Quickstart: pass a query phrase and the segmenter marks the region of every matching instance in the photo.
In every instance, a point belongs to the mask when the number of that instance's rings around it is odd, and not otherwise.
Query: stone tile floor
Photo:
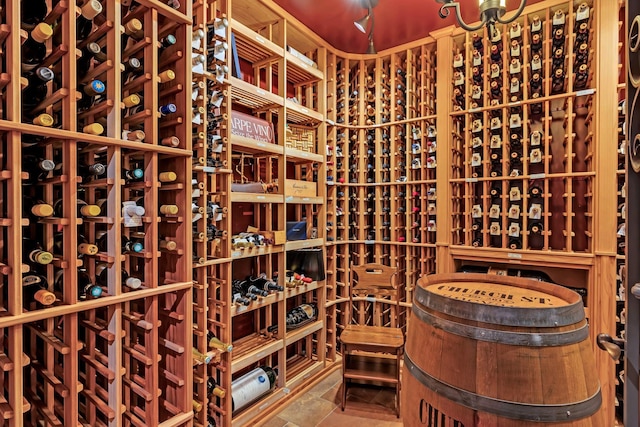
[[[336,370],[310,389],[302,393],[283,409],[261,424],[261,427],[354,427],[364,425],[368,427],[403,427],[401,419],[397,418],[394,410],[395,389],[366,386],[351,385],[348,390],[347,397],[347,404],[344,412],[340,409],[341,401],[341,370]]]

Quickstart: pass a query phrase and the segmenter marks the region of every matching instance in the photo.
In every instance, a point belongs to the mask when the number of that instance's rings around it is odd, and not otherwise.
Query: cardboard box
[[[260,232],[264,237],[273,240],[275,246],[276,245],[280,245],[285,243],[286,241],[286,232],[283,230],[279,230],[281,231],[275,230],[277,231],[264,231]]]
[[[308,181],[297,180],[289,179],[285,179],[285,196],[304,197],[317,197],[317,183]]]

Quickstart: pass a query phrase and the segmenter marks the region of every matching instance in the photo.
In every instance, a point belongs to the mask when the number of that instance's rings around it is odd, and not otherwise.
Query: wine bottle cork
[[[88,255],[93,255],[97,254],[99,250],[97,246],[97,245],[85,243],[80,243],[82,244],[79,244],[77,249],[78,253]]]
[[[159,210],[161,214],[168,215],[176,215],[179,211],[177,206],[175,205],[161,205]]]
[[[96,205],[85,205],[80,208],[80,212],[82,216],[89,217],[95,217],[100,215],[101,211],[100,207]]]
[[[48,114],[44,113],[39,115],[33,120],[33,124],[36,125],[47,127],[49,127],[53,126],[54,120],[52,116]]]
[[[89,0],[81,9],[81,13],[83,17],[89,20],[92,20],[103,10],[102,5],[98,0]]]
[[[136,94],[131,94],[123,99],[123,103],[126,108],[130,108],[139,105],[141,102],[141,97]]]
[[[43,43],[50,38],[53,34],[53,30],[51,26],[45,23],[39,23],[31,32],[31,38],[39,43]]]
[[[53,208],[51,205],[45,204],[35,204],[31,209],[31,213],[36,216],[41,217],[45,217],[52,216],[53,214]]]
[[[203,406],[201,403],[194,400],[193,401],[193,409],[195,412],[199,412],[202,410]],[[205,363],[209,363],[207,362],[202,362]]]
[[[209,340],[208,344],[210,348],[214,348],[227,352],[231,352],[233,348],[233,344],[228,344],[221,341],[218,338],[214,337],[210,339]]]
[[[194,114],[200,114],[202,115],[206,113],[206,109],[202,106],[201,106],[194,108]]]
[[[160,142],[163,146],[177,147],[180,145],[180,141],[178,137],[174,136],[170,136],[172,137],[167,137],[162,139]]]
[[[160,83],[165,83],[169,81],[173,80],[177,77],[176,76],[175,72],[172,70],[165,70],[165,71],[159,74],[158,75],[158,76]]]
[[[143,27],[141,21],[136,18],[134,18],[125,24],[125,33],[128,34],[132,34],[136,32],[141,31]]]
[[[177,248],[177,244],[175,241],[161,240],[159,245],[161,249],[164,249],[170,251],[175,251]]]
[[[172,182],[176,180],[178,175],[174,172],[163,172],[159,174],[159,181],[162,182]]]
[[[100,135],[104,132],[104,128],[101,124],[97,123],[93,123],[83,127],[83,133],[94,135]]]
[[[211,393],[216,396],[220,398],[224,398],[226,395],[226,391],[216,386],[212,391]]]
[[[36,291],[34,295],[34,299],[38,302],[43,305],[51,305],[55,302],[56,298],[55,294],[47,290],[43,289]]]
[[[195,135],[193,139],[197,139],[201,140],[205,139],[206,135],[205,132],[201,131]]]
[[[140,130],[134,130],[136,131],[131,131],[126,134],[126,138],[127,140],[136,141],[143,141],[146,135],[144,131]]]
[[[124,284],[124,285],[132,289],[137,289],[141,287],[142,283],[142,281],[140,279],[132,277],[128,277]]]
[[[95,96],[104,92],[106,88],[105,84],[102,81],[98,80],[93,80],[90,84],[85,86],[83,90],[88,96]]]
[[[30,259],[35,262],[43,265],[50,264],[53,260],[53,256],[50,252],[39,250],[35,250],[37,251],[33,251],[30,255]]]

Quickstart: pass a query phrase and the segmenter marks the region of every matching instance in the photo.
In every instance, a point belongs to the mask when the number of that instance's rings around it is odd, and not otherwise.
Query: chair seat
[[[339,339],[345,345],[352,347],[365,346],[368,348],[379,348],[372,351],[385,351],[394,352],[399,348],[403,347],[404,343],[404,337],[401,330],[396,328],[356,325],[347,325],[341,334]]]

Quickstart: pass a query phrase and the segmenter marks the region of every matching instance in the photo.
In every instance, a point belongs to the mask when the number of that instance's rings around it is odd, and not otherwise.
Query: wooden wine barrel
[[[405,426],[456,427],[590,426],[595,427],[606,426],[601,408],[601,392],[581,297],[569,289],[549,283],[515,277],[479,274],[458,274],[424,276],[418,281],[406,340],[401,399],[402,417]]]

